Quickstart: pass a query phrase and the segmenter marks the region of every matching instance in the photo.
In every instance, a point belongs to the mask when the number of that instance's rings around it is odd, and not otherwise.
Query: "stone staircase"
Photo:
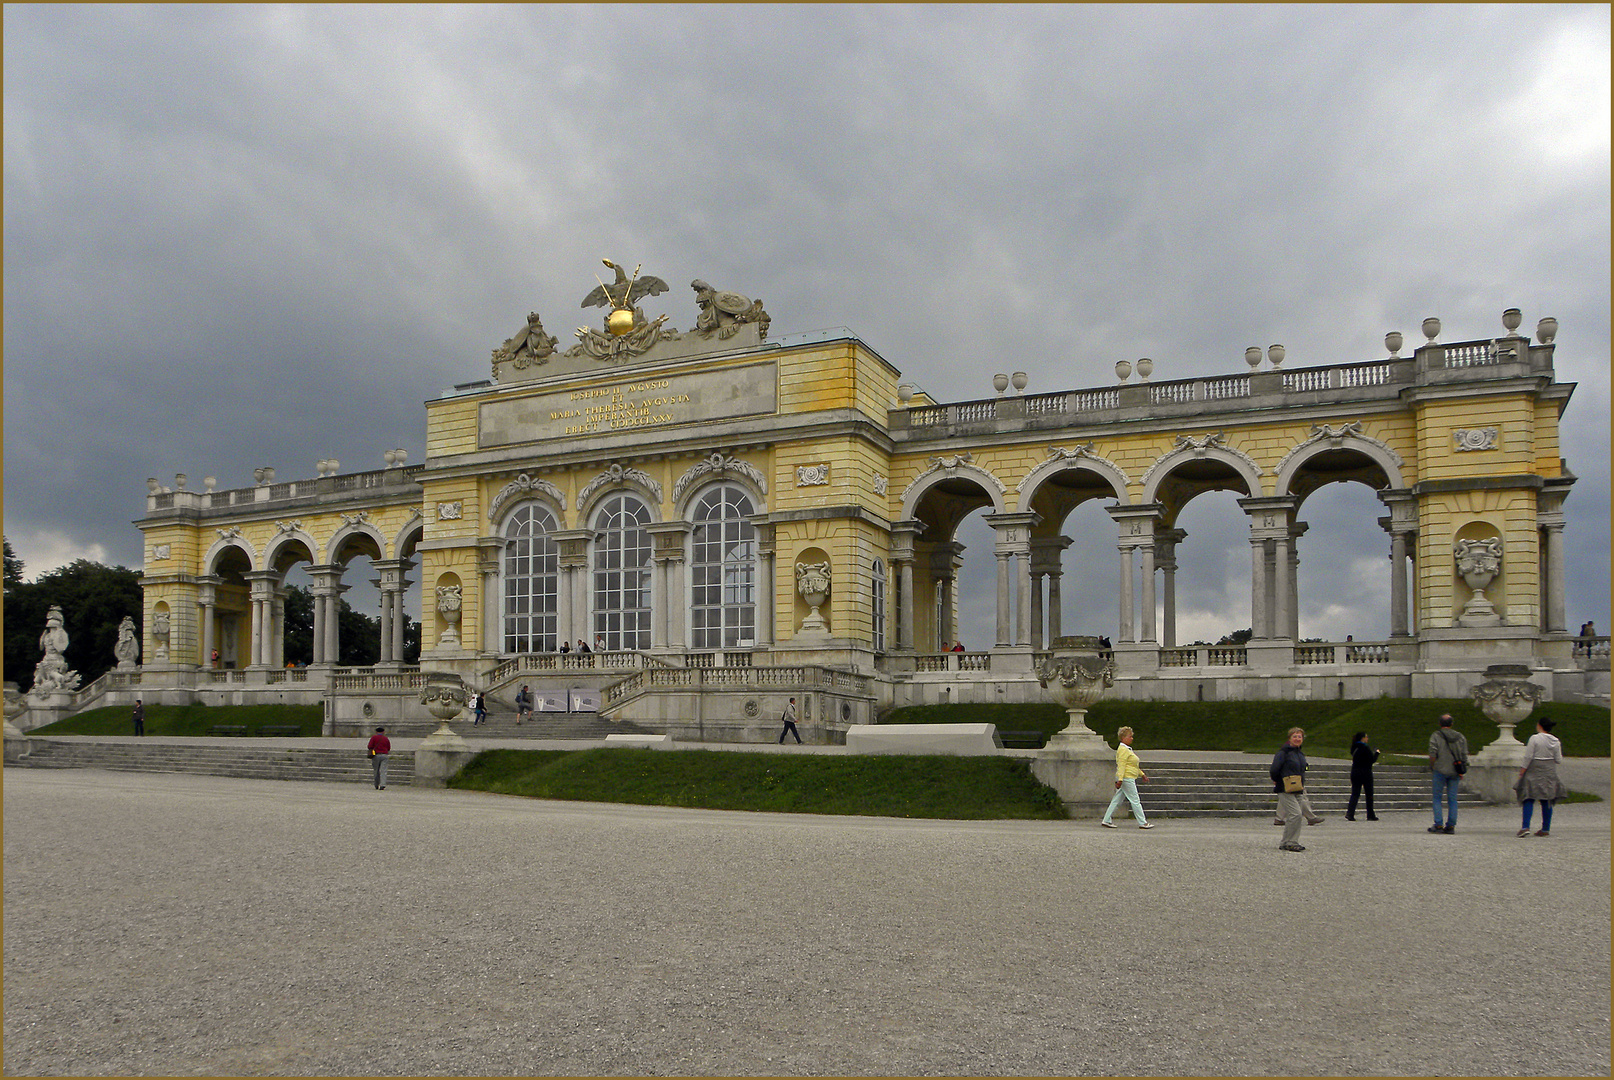
[[[456,720],[452,730],[474,744],[477,739],[556,739],[601,740],[610,734],[653,734],[649,729],[627,721],[612,721],[593,713],[555,713],[535,712],[532,718],[517,725],[515,710],[502,708],[495,702],[488,713],[486,723],[476,726]]]
[[[1151,781],[1138,786],[1146,814],[1151,817],[1273,817],[1277,801],[1268,772],[1268,763],[1211,763],[1165,758],[1146,759],[1142,764]],[[1374,770],[1374,813],[1416,811],[1431,814],[1429,771],[1415,766],[1378,766]],[[1348,763],[1309,763],[1306,786],[1313,809],[1321,815],[1343,817],[1350,792]],[[1460,793],[1459,806],[1484,805],[1480,795],[1465,790]],[[1365,805],[1358,804],[1358,818],[1365,816]]]
[[[350,750],[325,747],[292,748],[255,746],[247,739],[236,745],[209,745],[157,742],[108,743],[100,741],[31,737],[28,755],[6,763],[8,767],[51,768],[92,768],[118,771],[177,773],[259,779],[373,783],[372,767],[359,741]],[[388,756],[387,786],[408,786],[414,782],[413,752],[395,750]]]

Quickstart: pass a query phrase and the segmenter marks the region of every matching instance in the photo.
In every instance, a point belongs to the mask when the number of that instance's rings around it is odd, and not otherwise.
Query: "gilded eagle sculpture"
[[[638,267],[631,278],[622,267],[609,259],[602,259],[603,264],[615,270],[615,282],[609,285],[601,281],[597,287],[587,294],[581,303],[581,307],[603,307],[608,306],[614,310],[633,309],[644,296],[659,295],[668,291],[669,287],[664,280],[654,276],[638,277]]]

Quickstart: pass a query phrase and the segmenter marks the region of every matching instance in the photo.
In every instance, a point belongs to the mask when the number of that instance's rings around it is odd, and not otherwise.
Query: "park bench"
[[[256,735],[262,737],[296,737],[302,735],[302,729],[300,725],[262,725],[257,728]]]
[[[1019,748],[1040,749],[1046,747],[1047,735],[1041,731],[1033,730],[1029,731],[999,731],[998,736],[1001,743],[1005,748]]]
[[[209,733],[212,736],[246,736],[248,728],[244,725],[228,725],[218,724],[211,727]]]

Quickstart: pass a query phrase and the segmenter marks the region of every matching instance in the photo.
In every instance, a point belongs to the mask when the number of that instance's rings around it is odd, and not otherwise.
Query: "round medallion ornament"
[[[745,701],[743,707],[743,711],[746,717],[753,719],[760,715],[760,704],[756,699],[752,698]]]
[[[611,312],[607,320],[607,328],[612,335],[619,337],[627,334],[633,329],[634,321],[634,315],[630,309],[618,308]]]

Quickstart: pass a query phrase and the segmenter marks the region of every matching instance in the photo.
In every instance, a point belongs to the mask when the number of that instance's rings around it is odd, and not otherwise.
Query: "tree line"
[[[24,564],[4,539],[4,678],[26,692],[32,687],[35,668],[43,654],[38,642],[50,607],[61,606],[70,643],[64,653],[69,668],[79,673],[85,686],[116,666],[113,650],[122,618],[133,617],[141,645],[141,663],[148,661],[151,644],[144,634],[141,572],[121,566],[109,566],[82,558],[43,574],[31,582],[23,580]],[[380,620],[352,609],[344,599],[339,601],[339,664],[347,666],[370,666],[379,660]],[[313,661],[313,596],[307,588],[293,585],[288,589],[285,601],[285,659],[304,665]],[[409,619],[405,634],[404,662],[419,662],[420,623]]]

